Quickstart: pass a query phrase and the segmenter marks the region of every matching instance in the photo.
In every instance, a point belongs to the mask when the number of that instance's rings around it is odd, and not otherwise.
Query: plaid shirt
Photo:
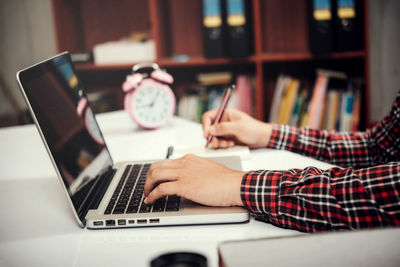
[[[393,225],[400,225],[400,91],[391,110],[384,120],[368,131],[355,133],[341,133],[317,130],[280,125],[274,125],[268,148],[283,149],[298,153],[325,161],[340,167],[323,170],[313,167],[283,171],[260,170],[248,172],[243,178],[241,188],[241,197],[244,204],[258,219],[283,227],[309,232],[336,229],[356,229],[369,227]]]

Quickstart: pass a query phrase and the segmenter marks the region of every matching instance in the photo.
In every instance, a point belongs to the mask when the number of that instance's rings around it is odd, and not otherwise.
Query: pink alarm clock
[[[124,107],[133,121],[143,128],[148,129],[156,129],[166,124],[173,116],[176,104],[175,96],[170,86],[174,80],[172,76],[166,72],[160,69],[156,63],[152,63],[150,64],[138,64],[133,67],[133,74],[127,76],[126,81],[123,83],[122,88],[125,93],[124,103]],[[152,70],[147,73],[143,73],[138,70],[148,69]]]

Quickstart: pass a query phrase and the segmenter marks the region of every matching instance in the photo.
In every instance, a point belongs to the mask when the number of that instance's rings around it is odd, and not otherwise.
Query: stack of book
[[[222,102],[223,95],[225,88],[235,82],[235,89],[228,104],[228,107],[233,107],[243,111],[251,115],[253,114],[253,78],[247,75],[242,74],[235,77],[229,72],[215,72],[213,73],[201,73],[197,75],[197,83],[182,90],[184,93],[178,96],[178,116],[194,121],[201,122],[201,116],[205,111],[219,108]]]
[[[360,83],[355,80],[348,79],[346,74],[341,72],[322,70],[318,70],[316,79],[312,90],[304,87],[299,79],[286,75],[279,75],[277,80],[269,116],[269,121],[275,123],[291,125],[301,127],[305,126],[316,129],[323,129],[341,131],[356,131],[359,129],[360,113]]]
[[[309,36],[310,52],[317,54],[321,54],[334,52],[347,51],[362,49],[362,42],[361,44],[363,28],[362,18],[363,10],[363,0],[308,0],[309,10]]]

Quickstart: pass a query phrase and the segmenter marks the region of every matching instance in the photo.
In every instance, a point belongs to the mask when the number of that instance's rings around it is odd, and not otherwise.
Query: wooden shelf
[[[222,65],[232,65],[253,63],[256,61],[256,57],[251,57],[240,59],[221,58],[215,59],[207,59],[203,57],[192,57],[185,61],[177,61],[167,58],[161,58],[154,61],[161,66],[165,68],[174,67],[194,67]],[[133,62],[130,64],[123,64],[107,65],[85,64],[87,63],[81,64],[76,64],[75,66],[78,71],[85,71],[108,70],[122,70],[131,69],[133,65],[138,62]]]
[[[338,52],[325,55],[315,55],[309,52],[289,53],[265,53],[260,56],[260,60],[263,62],[292,61],[298,61],[319,60],[323,60],[344,59],[361,58],[365,57],[365,51],[353,51],[349,52]]]
[[[365,57],[366,52],[362,50],[361,51],[339,52],[333,53],[326,55],[314,55],[308,52],[298,53],[265,53],[259,56],[252,56],[240,59],[223,58],[213,59],[209,59],[202,57],[192,57],[185,61],[177,61],[167,58],[160,58],[156,60],[157,64],[164,68],[173,67],[188,67],[222,65],[251,64],[249,63],[271,63],[276,62],[297,61],[324,60],[344,59],[361,58]],[[78,71],[114,70],[124,70],[131,69],[133,65],[138,62],[133,62],[130,64],[120,64],[100,65],[83,63],[74,65]]]
[[[353,72],[364,80],[365,124],[369,122],[368,114],[369,106],[367,101],[369,94],[368,41],[368,27],[364,27],[361,49],[356,51],[331,53],[326,55],[315,55],[309,52],[308,0],[251,0],[253,55],[245,58],[237,59],[226,58],[208,59],[204,57],[202,18],[202,0],[120,0],[116,6],[112,0],[52,0],[58,51],[83,52],[92,50],[95,44],[119,39],[130,34],[134,31],[144,31],[151,32],[156,46],[156,61],[161,67],[169,69],[179,76],[176,82],[180,83],[179,78],[187,78],[186,72],[194,73],[222,69],[242,71],[245,67],[255,78],[256,118],[266,120],[277,74],[281,70],[311,71],[318,67],[333,68],[345,71],[355,65],[358,69]],[[131,71],[132,64],[109,65],[76,64],[77,70],[91,92],[98,90],[115,90],[120,95],[120,87],[126,74]],[[363,24],[367,25],[368,17],[367,0],[361,0],[364,6]],[[187,55],[188,61],[176,61],[172,59],[174,55]]]
[[[203,66],[224,65],[229,65],[246,64],[255,62],[255,57],[251,57],[239,59],[222,58],[214,59],[207,59],[203,57],[192,57],[187,61],[180,62],[178,61],[174,61],[168,58],[161,58],[157,61],[161,66],[166,67],[175,67],[196,66]]]

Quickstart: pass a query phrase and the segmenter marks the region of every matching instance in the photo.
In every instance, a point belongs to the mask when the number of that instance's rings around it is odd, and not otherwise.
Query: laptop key
[[[126,212],[127,213],[137,213],[138,209],[137,207],[129,206],[128,205]]]
[[[143,203],[141,207],[139,212],[142,213],[146,213],[150,212],[151,208],[151,205],[146,205],[148,204]]]
[[[169,196],[167,202],[165,211],[177,211],[179,210],[180,198],[181,197],[175,196]]]
[[[105,214],[111,214],[112,210],[112,209],[107,208],[104,213]]]
[[[165,206],[166,202],[166,197],[162,197],[158,199],[154,202],[153,206],[153,210],[151,211],[156,212],[160,212],[164,211]]]
[[[113,214],[123,214],[125,210],[126,209],[114,209]]]

